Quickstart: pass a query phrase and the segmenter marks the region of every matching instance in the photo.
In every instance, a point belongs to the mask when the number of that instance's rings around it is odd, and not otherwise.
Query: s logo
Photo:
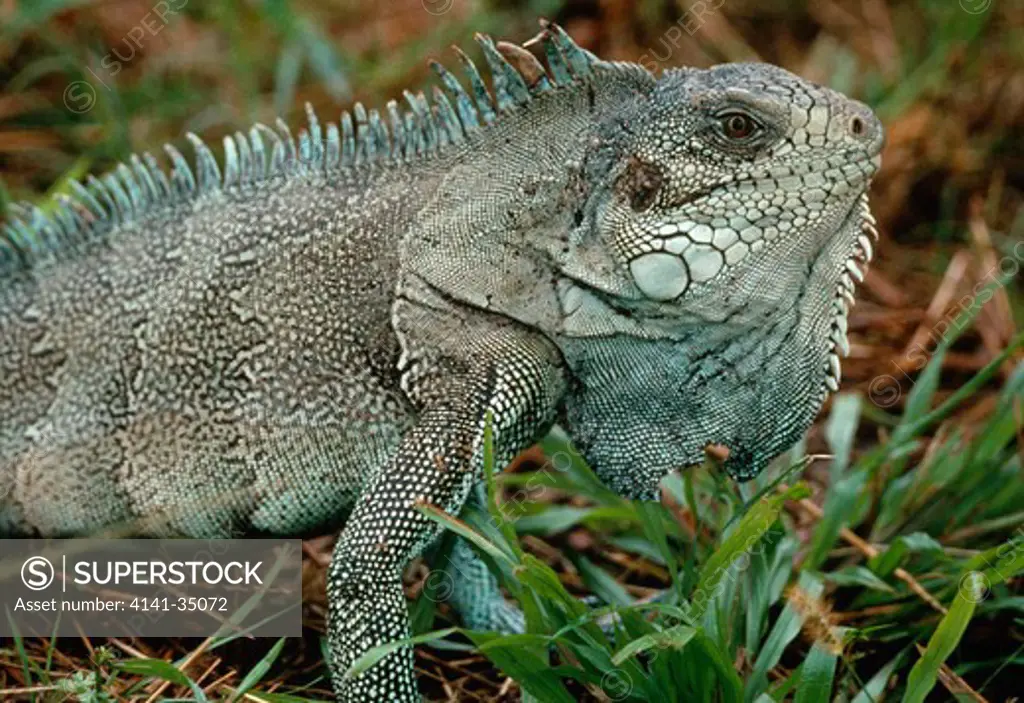
[[[50,586],[54,579],[55,571],[50,561],[44,557],[38,556],[34,556],[26,560],[23,565],[21,571],[21,576],[24,583],[28,588],[34,591],[40,591]]]

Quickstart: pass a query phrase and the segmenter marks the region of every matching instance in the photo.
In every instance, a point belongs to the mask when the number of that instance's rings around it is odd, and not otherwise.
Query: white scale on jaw
[[[653,300],[662,301],[673,300],[685,292],[690,282],[702,283],[712,279],[723,270],[726,264],[726,255],[710,244],[695,243],[691,240],[683,247],[673,239],[668,241],[672,244],[666,246],[667,252],[655,252],[647,253],[633,259],[629,265],[630,272],[636,285],[645,296]],[[740,246],[746,249],[746,244],[736,243],[729,248]]]
[[[691,282],[702,283],[711,280],[729,266],[740,262],[752,251],[758,251],[766,245],[759,239],[749,242],[743,239],[748,230],[756,229],[742,218],[735,218],[735,224],[745,226],[739,233],[735,226],[716,226],[688,221],[662,224],[657,230],[657,248],[664,251],[645,252],[630,261],[629,268],[635,284],[646,297],[660,301],[672,300],[684,293]]]
[[[871,239],[878,240],[876,221],[869,209],[867,195],[863,193],[859,205],[862,217],[861,233],[858,237],[854,253],[845,263],[845,269],[840,275],[833,304],[835,314],[830,333],[830,345],[826,367],[825,386],[830,392],[838,392],[841,375],[840,357],[848,357],[850,349],[847,334],[849,309],[854,303],[854,294],[855,280],[858,284],[864,280],[863,271],[874,255]]]

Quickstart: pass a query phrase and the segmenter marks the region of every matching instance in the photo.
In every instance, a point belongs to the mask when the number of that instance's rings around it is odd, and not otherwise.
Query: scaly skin
[[[439,532],[417,509],[423,501],[457,514],[481,478],[485,416],[492,415],[497,459],[504,464],[560,421],[607,484],[628,497],[654,499],[663,474],[698,462],[707,443],[723,443],[732,450],[727,467],[737,479],[748,479],[799,438],[838,381],[848,299],[872,248],[865,190],[878,165],[882,126],[865,106],[771,66],[749,64],[667,72],[658,79],[638,65],[599,62],[551,25],[541,34],[547,68],[521,48],[480,41],[493,76],[493,99],[469,64],[470,94],[441,68],[445,93],[409,98],[410,111],[344,115],[341,133],[312,121],[298,141],[262,128],[226,141],[223,173],[198,139],[196,177],[174,151],[171,177],[142,160],[81,191],[49,220],[32,207],[15,212],[0,244],[0,507],[0,529],[13,534],[73,535],[116,529],[137,533],[217,536],[253,532],[298,536],[341,528],[328,578],[330,662],[338,698],[345,701],[418,701],[410,647],[399,649],[356,678],[345,675],[353,661],[372,647],[410,634],[400,572]],[[454,556],[466,576],[452,596],[470,627],[517,630],[523,623],[469,549],[459,545]]]

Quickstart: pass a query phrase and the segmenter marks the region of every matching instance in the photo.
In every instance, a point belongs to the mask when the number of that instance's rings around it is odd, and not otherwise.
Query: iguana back
[[[209,536],[248,528],[291,535],[338,524],[354,499],[367,468],[394,447],[411,411],[394,374],[399,346],[388,324],[398,266],[396,228],[413,215],[409,190],[434,188],[427,172],[413,179],[408,168],[333,180],[318,171],[283,170],[280,176],[217,189],[213,172],[195,197],[147,205],[112,227],[105,238],[82,242],[78,251],[8,277],[0,291],[0,356],[14,368],[5,375],[0,465],[7,490],[5,522],[16,530],[47,534],[92,532],[121,522],[148,530]],[[154,198],[130,175],[126,187]],[[338,464],[350,482],[339,484]],[[287,472],[301,464],[301,477]]]

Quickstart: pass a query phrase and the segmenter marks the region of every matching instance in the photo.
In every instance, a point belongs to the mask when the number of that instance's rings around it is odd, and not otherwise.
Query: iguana
[[[437,537],[440,528],[417,507],[425,502],[457,515],[481,480],[485,418],[491,418],[496,458],[502,466],[559,422],[607,485],[630,499],[654,500],[666,472],[698,463],[711,442],[729,447],[726,468],[736,480],[749,479],[800,437],[839,380],[851,293],[872,253],[873,224],[865,192],[878,164],[884,129],[868,107],[768,64],[731,64],[653,74],[637,64],[599,60],[547,22],[538,40],[521,47],[476,37],[490,71],[489,87],[472,61],[459,52],[466,83],[435,62],[441,86],[370,111],[359,105],[325,129],[308,107],[308,126],[294,139],[283,122],[224,138],[223,167],[194,134],[195,167],[169,145],[170,175],[149,155],[135,156],[102,179],[89,178],[47,214],[33,205],[13,208],[0,244],[0,530],[15,535],[76,535],[124,524],[147,535],[318,534],[341,528],[328,574],[330,662],[336,694],[343,701],[418,701],[411,647],[401,647],[357,677],[344,674],[368,648],[409,636],[401,569]],[[455,550],[473,578],[459,580],[454,598],[470,628],[517,630],[523,621],[467,546]]]

